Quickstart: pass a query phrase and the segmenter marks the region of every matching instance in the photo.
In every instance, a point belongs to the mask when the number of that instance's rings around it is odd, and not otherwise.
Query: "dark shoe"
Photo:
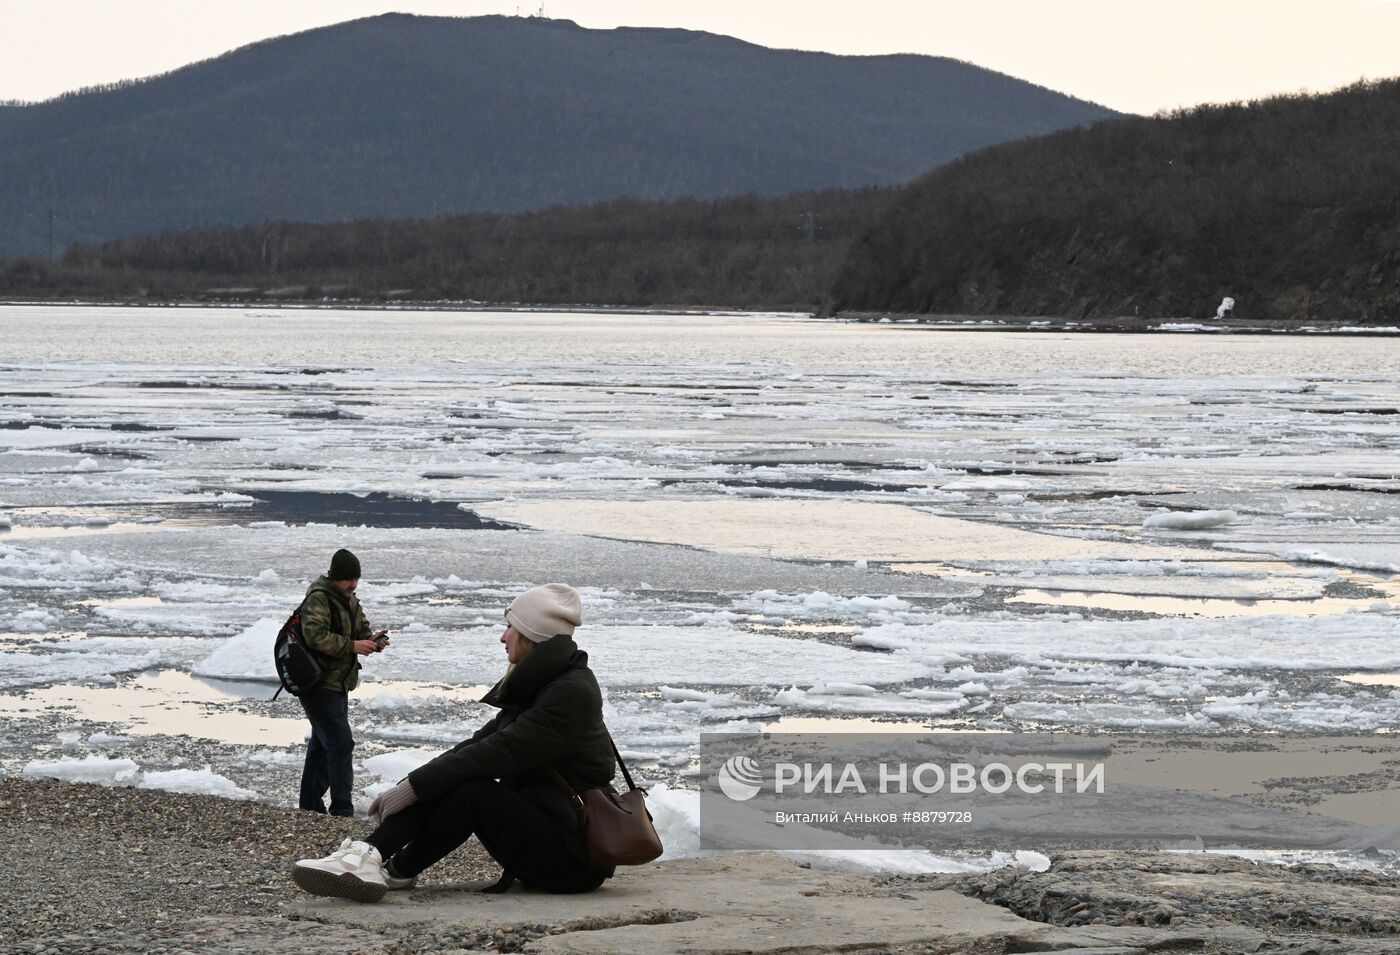
[[[389,891],[409,890],[416,886],[417,876],[409,877],[401,877],[394,874],[393,860],[391,860],[384,865],[383,875],[386,886]]]
[[[479,889],[481,893],[496,894],[504,893],[509,890],[515,882],[516,878],[511,872],[505,870],[497,882],[492,885]]]

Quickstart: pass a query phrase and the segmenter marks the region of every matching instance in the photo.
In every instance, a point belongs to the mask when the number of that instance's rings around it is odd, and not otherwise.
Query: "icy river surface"
[[[357,733],[357,786],[370,792],[476,727],[489,713],[474,700],[504,671],[501,610],[521,588],[558,579],[583,592],[585,623],[577,635],[605,689],[608,723],[640,775],[675,797],[702,731],[843,726],[880,728],[1374,731],[1395,726],[1400,709],[1400,339],[999,333],[818,322],[797,316],[0,307],[0,772],[36,771],[293,803],[306,725],[294,698],[272,701],[271,636],[337,547],[354,549],[366,570],[360,594],[372,624],[393,629],[393,648],[367,660],[351,714]]]

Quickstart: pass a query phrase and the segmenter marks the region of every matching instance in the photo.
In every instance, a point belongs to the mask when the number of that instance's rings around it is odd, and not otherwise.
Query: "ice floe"
[[[1239,519],[1235,511],[1219,510],[1213,511],[1170,512],[1152,514],[1142,522],[1145,529],[1169,530],[1195,530],[1219,527],[1233,523]]]
[[[366,562],[361,594],[372,623],[395,630],[391,651],[368,659],[351,710],[367,761],[409,745],[435,751],[468,736],[491,712],[458,691],[492,684],[502,673],[501,610],[523,587],[553,579],[580,586],[586,615],[578,636],[605,688],[608,723],[628,757],[657,780],[653,803],[685,844],[683,777],[700,732],[806,725],[1138,728],[1378,729],[1400,718],[1394,687],[1342,681],[1335,674],[1395,672],[1400,415],[1400,342],[1326,337],[1298,339],[1006,335],[804,323],[801,319],[383,314],[386,336],[330,338],[317,366],[305,366],[278,343],[289,329],[325,331],[336,313],[244,317],[250,334],[211,345],[194,327],[224,313],[65,309],[10,322],[0,407],[0,605],[0,709],[17,732],[0,771],[98,748],[167,771],[190,746],[206,748],[232,786],[291,801],[306,724],[294,699],[271,703],[271,637],[336,547],[351,546]],[[162,327],[162,335],[92,337],[52,331],[127,321]],[[478,515],[520,527],[475,530]],[[365,763],[366,792],[387,782]],[[1202,524],[1209,512],[1233,512],[1234,521]]]

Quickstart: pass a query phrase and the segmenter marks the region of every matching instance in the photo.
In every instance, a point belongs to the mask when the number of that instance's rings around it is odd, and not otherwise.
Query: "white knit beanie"
[[[573,588],[561,583],[551,583],[533,588],[519,595],[505,612],[505,618],[520,634],[535,643],[543,642],[557,635],[572,635],[576,627],[582,624],[581,603],[579,595]]]

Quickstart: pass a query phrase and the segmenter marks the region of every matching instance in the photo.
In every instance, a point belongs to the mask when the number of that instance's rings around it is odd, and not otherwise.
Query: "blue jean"
[[[312,734],[308,742],[299,795],[299,809],[326,813],[323,797],[329,787],[331,796],[329,815],[353,816],[352,790],[353,778],[352,754],[355,745],[348,719],[348,692],[317,688],[298,698],[312,726]]]

